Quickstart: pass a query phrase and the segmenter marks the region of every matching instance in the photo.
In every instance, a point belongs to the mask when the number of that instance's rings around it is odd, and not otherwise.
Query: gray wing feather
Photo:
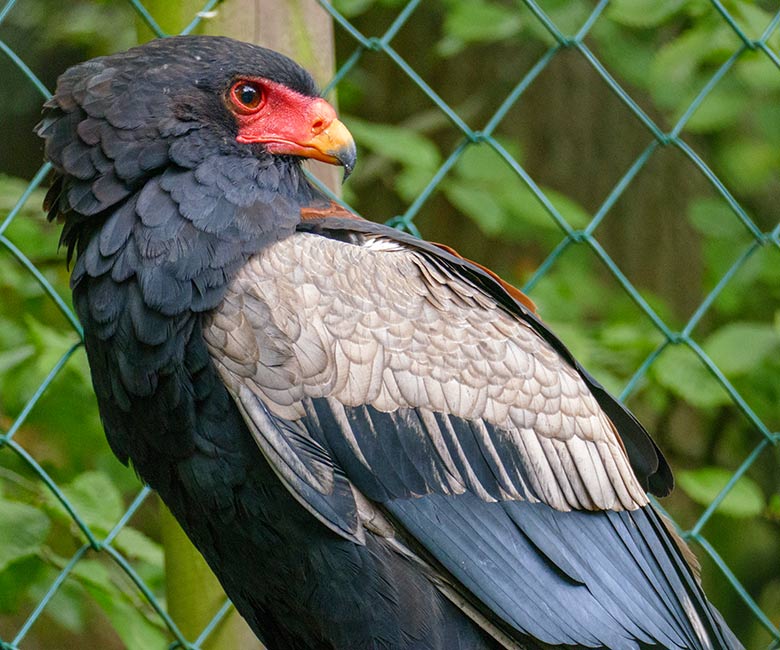
[[[472,425],[443,432],[440,426],[418,426],[401,433],[403,443],[424,449],[415,437],[426,435],[425,452],[438,454],[435,465],[447,470],[423,478],[429,492],[450,493],[455,489],[474,489],[484,498],[540,500],[559,510],[580,509],[631,509],[647,504],[646,496],[634,475],[618,434],[579,374],[527,324],[508,313],[478,289],[454,277],[413,250],[385,242],[360,246],[301,232],[274,245],[250,260],[233,282],[222,305],[206,320],[205,337],[224,381],[251,421],[257,410],[250,402],[257,397],[275,417],[295,422],[305,417],[305,401],[324,398],[348,408],[367,405],[384,414],[415,409],[424,423],[437,413]],[[288,446],[268,422],[255,421],[253,430],[266,454],[274,452],[296,476],[317,491],[329,491],[327,470],[295,459],[296,446]],[[485,459],[500,493],[481,489],[467,448],[475,437],[480,463]],[[370,458],[350,426],[338,427],[357,460],[381,475],[389,469],[370,465]]]

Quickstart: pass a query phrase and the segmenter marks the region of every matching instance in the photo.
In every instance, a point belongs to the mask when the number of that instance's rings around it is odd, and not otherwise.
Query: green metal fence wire
[[[712,6],[738,37],[740,45],[707,82],[670,131],[664,131],[610,73],[585,43],[585,38],[608,4],[608,0],[600,0],[576,33],[567,36],[534,0],[522,1],[552,39],[552,44],[520,80],[481,129],[472,128],[393,48],[393,39],[418,8],[421,0],[412,0],[404,5],[385,33],[379,36],[366,36],[326,0],[319,0],[322,7],[333,17],[334,23],[355,41],[355,49],[345,60],[325,91],[335,88],[369,51],[386,55],[415,84],[461,133],[461,138],[430,181],[403,213],[388,222],[418,236],[415,219],[468,148],[481,142],[493,148],[528,186],[564,236],[528,281],[524,290],[530,291],[570,246],[588,246],[662,335],[662,342],[649,354],[622,391],[622,400],[631,395],[656,359],[670,346],[687,346],[727,392],[756,433],[756,444],[723,488],[690,529],[680,531],[686,539],[695,541],[714,561],[772,639],[770,649],[780,649],[780,631],[761,608],[701,531],[737,482],[757,460],[780,441],[780,433],[771,430],[692,336],[693,330],[742,267],[764,246],[780,248],[780,225],[768,232],[762,231],[721,180],[681,135],[690,117],[742,57],[749,52],[762,52],[780,73],[780,56],[768,46],[768,40],[780,25],[780,10],[756,40],[747,35],[720,0],[711,0]],[[751,239],[680,331],[673,330],[643,297],[598,241],[593,233],[655,153],[664,148],[676,148],[695,165],[727,204]],[[555,57],[568,49],[578,52],[652,136],[652,142],[640,153],[583,229],[574,229],[530,175],[493,135],[511,108],[520,102],[526,90]],[[17,454],[47,487],[67,511],[83,535],[83,544],[71,557],[13,638],[0,641],[1,650],[21,650],[25,638],[79,562],[92,552],[101,553],[112,559],[127,575],[167,627],[172,638],[171,648],[199,650],[231,608],[227,601],[196,639],[186,638],[124,555],[114,545],[115,538],[148,496],[149,488],[142,488],[119,521],[104,538],[94,532],[39,462],[14,437],[46,390],[71,357],[80,352],[78,342],[57,361],[9,428],[0,434],[0,454]],[[80,336],[82,330],[72,311],[30,259],[5,234],[30,196],[46,179],[50,165],[41,166],[15,205],[0,223],[0,244],[12,254],[37,281]],[[0,50],[14,63],[45,100],[51,94],[18,54],[0,39]],[[168,36],[140,0],[127,0],[134,10],[157,36]],[[190,33],[214,9],[219,0],[209,0],[181,33]],[[0,10],[0,25],[22,0],[9,0]]]

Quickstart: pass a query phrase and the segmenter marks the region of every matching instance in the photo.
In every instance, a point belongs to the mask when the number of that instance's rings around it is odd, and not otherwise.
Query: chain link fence
[[[780,24],[779,10],[756,38],[747,34],[722,1],[700,2],[704,10],[716,12],[737,38],[739,44],[704,85],[670,130],[663,129],[621,84],[586,43],[586,37],[608,7],[607,0],[599,1],[575,32],[563,32],[538,2],[522,2],[552,43],[517,83],[484,126],[475,129],[426,82],[393,46],[395,36],[414,16],[421,2],[414,0],[400,7],[388,28],[381,34],[364,34],[329,2],[321,1],[322,6],[355,47],[342,61],[326,92],[338,86],[370,51],[390,59],[458,131],[460,139],[430,179],[403,211],[388,222],[419,236],[415,221],[470,146],[489,146],[528,187],[561,233],[559,242],[526,283],[525,290],[531,292],[570,247],[585,248],[600,260],[661,335],[661,342],[649,353],[625,386],[620,396],[623,400],[632,395],[663,352],[674,345],[688,348],[724,389],[749,425],[751,451],[734,463],[739,463],[729,480],[692,525],[682,531],[682,535],[710,557],[726,577],[734,598],[741,599],[768,633],[771,648],[780,648],[780,631],[776,620],[772,621],[702,531],[743,475],[761,458],[771,457],[780,437],[753,408],[750,396],[742,394],[695,338],[694,331],[717,299],[757,252],[767,247],[780,249],[780,225],[763,231],[696,149],[682,138],[693,114],[745,55],[758,53],[772,63],[780,79],[780,57],[769,44]],[[620,268],[594,233],[627,189],[658,152],[665,149],[676,149],[696,167],[730,208],[732,217],[750,235],[747,243],[681,329],[672,327]],[[495,135],[496,129],[541,73],[566,50],[579,54],[650,134],[650,142],[623,174],[584,227],[575,228],[542,188]],[[51,494],[67,512],[80,531],[82,544],[60,569],[21,624],[0,640],[1,650],[22,650],[35,627],[43,625],[42,616],[52,605],[52,600],[87,558],[97,555],[109,559],[123,572],[167,630],[171,647],[200,650],[231,607],[227,602],[196,638],[186,638],[147,582],[115,540],[146,500],[150,491],[141,487],[134,500],[106,534],[98,531],[32,452],[16,436],[62,369],[84,354],[79,340],[54,361],[20,412],[0,425],[0,469],[14,455]],[[38,284],[80,337],[82,332],[66,298],[58,294],[47,277],[8,232],[45,180],[50,169],[48,164],[41,167],[0,222],[0,244]],[[52,94],[25,62],[24,56],[0,40],[0,48],[44,101]],[[137,14],[157,36],[167,36],[140,0],[127,0]],[[192,32],[218,8],[218,0],[208,0],[182,32]],[[0,10],[0,27],[12,12],[25,12],[25,0],[9,0]],[[4,531],[0,520],[0,559],[11,535],[23,537],[23,531]]]

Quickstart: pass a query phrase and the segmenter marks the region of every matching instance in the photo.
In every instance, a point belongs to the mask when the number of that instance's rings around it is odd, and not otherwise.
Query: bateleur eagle
[[[64,221],[62,241],[74,257],[72,288],[103,422],[112,451],[160,494],[260,639],[273,649],[473,649],[502,648],[718,649],[742,647],[703,593],[685,545],[648,502],[647,491],[665,496],[673,485],[667,462],[637,420],[583,369],[537,315],[530,300],[485,269],[444,248],[359,218],[331,203],[303,175],[301,161],[310,157],[351,168],[356,159],[354,141],[306,72],[281,54],[226,38],[189,36],[161,40],[72,67],[64,73],[37,129],[56,174],[46,202],[50,217]]]

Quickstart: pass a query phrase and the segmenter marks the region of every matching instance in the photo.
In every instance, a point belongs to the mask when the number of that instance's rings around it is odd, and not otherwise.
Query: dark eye
[[[240,81],[233,85],[231,92],[234,99],[240,107],[247,109],[256,109],[262,102],[263,97],[261,88],[256,84],[244,81]]]

